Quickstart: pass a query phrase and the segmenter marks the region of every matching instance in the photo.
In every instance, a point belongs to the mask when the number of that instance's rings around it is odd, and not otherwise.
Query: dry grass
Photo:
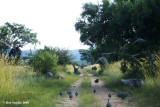
[[[57,99],[59,96],[59,92],[62,91],[67,90],[73,82],[75,82],[78,78],[78,76],[71,73],[69,76],[67,73],[60,71],[60,75],[64,77],[64,79],[50,79],[46,80],[44,75],[37,75],[37,73],[35,72],[33,72],[32,68],[24,66],[19,66],[13,65],[2,59],[0,59],[0,102],[4,102],[2,103],[0,103],[0,107],[25,107],[36,107],[37,105],[40,107],[51,106],[55,106],[56,104]],[[19,102],[17,101],[21,102],[25,101],[30,103],[28,104],[13,104],[13,102]],[[71,71],[72,67],[68,65],[67,71],[73,72]],[[12,102],[12,104],[4,104],[7,102],[5,101]]]

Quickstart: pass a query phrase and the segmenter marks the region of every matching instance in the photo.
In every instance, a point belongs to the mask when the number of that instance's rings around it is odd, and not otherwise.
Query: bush
[[[58,65],[64,65],[72,63],[71,62],[72,57],[71,59],[72,56],[69,55],[69,51],[65,49],[61,49],[57,47],[55,48],[50,47],[46,46],[45,45],[44,50],[53,54],[56,54],[58,57]]]
[[[127,62],[124,60],[122,60],[121,64],[121,68],[120,69],[122,72],[123,73],[127,72],[128,68],[127,66]]]
[[[37,73],[37,71],[43,74],[46,74],[47,72],[51,72],[55,75],[58,71],[58,66],[57,64],[58,60],[58,56],[55,54],[53,54],[44,50],[38,50],[35,55],[34,54],[30,60],[30,64],[33,68],[35,72],[36,71]]]

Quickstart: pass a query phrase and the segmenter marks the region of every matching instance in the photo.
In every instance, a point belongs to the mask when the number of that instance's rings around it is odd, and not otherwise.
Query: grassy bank
[[[89,78],[88,77],[86,72],[84,72],[84,78],[81,85],[80,97],[79,100],[79,107],[101,107],[98,101],[99,100],[95,98],[93,94],[93,93],[90,88],[91,84],[91,82]]]
[[[3,103],[0,103],[0,107],[34,107],[38,106],[39,107],[54,106],[56,105],[56,101],[59,96],[59,92],[62,91],[67,90],[73,82],[75,82],[78,78],[79,77],[71,73],[66,73],[65,71],[61,72],[62,68],[59,72],[60,75],[64,77],[64,79],[50,79],[46,80],[44,75],[37,75],[37,73],[33,72],[31,68],[22,66],[13,66],[6,62],[1,59],[0,62],[0,101]],[[73,71],[68,69],[67,68],[67,72]]]
[[[128,100],[129,102],[133,102],[136,103],[136,106],[143,107],[160,107],[160,101],[159,103],[160,94],[160,90],[159,92],[160,86],[160,74],[158,74],[157,78],[153,78],[149,77],[146,75],[144,82],[145,82],[145,85],[139,88],[127,87],[120,81],[124,76],[124,75],[120,70],[120,62],[117,62],[110,64],[104,72],[103,75],[99,75],[98,72],[94,71],[89,71],[95,75],[99,76],[103,81],[104,79],[105,85],[106,87],[111,89],[112,91],[119,92],[123,92],[130,93],[132,95],[132,99],[125,99]]]

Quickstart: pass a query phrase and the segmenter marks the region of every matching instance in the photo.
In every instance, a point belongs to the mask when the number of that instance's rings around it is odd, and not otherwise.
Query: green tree
[[[137,61],[134,59],[139,59],[149,57],[149,54],[145,54],[149,51],[152,54],[159,51],[160,49],[160,35],[159,37],[160,32],[159,27],[160,29],[160,2],[157,0],[117,0],[113,3],[109,3],[109,1],[107,0],[102,0],[102,4],[98,4],[86,3],[83,7],[83,11],[80,17],[77,21],[75,25],[76,30],[81,34],[80,39],[83,44],[86,40],[90,40],[95,46],[94,48],[90,50],[90,56],[92,56],[94,60],[98,57],[100,57],[104,55],[100,53],[106,53],[111,52],[115,53],[110,56],[105,56],[108,60],[109,62],[123,59],[129,63],[130,63],[131,67],[133,70],[137,70]],[[89,58],[86,54],[82,54],[83,58],[87,59],[88,58]],[[146,41],[144,42],[139,42],[140,39]]]
[[[8,22],[6,23],[4,24],[6,25],[0,26],[0,49],[6,50],[6,49],[18,47],[22,47],[28,44],[29,43],[34,44],[34,45],[38,43],[39,43],[39,42],[36,37],[37,37],[37,34],[36,33],[32,33],[32,30],[28,28],[25,27],[25,25],[19,24],[14,23],[12,24]]]
[[[103,0],[101,5],[99,5],[88,3],[83,6],[83,11],[80,18],[75,25],[76,30],[81,34],[80,38],[81,42],[85,42],[88,39],[92,42],[98,47],[103,47],[104,43],[107,49],[104,49],[104,52],[109,52],[114,51],[118,54],[115,55],[121,55],[122,48],[126,50],[123,50],[123,54],[130,54],[130,55],[138,53],[144,51],[149,51],[151,52],[158,51],[160,48],[159,42],[160,38],[159,33],[160,30],[158,30],[160,23],[158,19],[160,18],[159,11],[160,5],[158,4],[160,3],[155,0],[141,0],[139,1],[137,0],[134,5],[131,1],[123,0],[119,1],[119,0],[114,3],[110,4],[107,0]],[[145,44],[133,44],[135,43],[133,42],[137,40],[137,38],[142,38],[148,42]]]
[[[55,75],[58,71],[58,66],[57,64],[58,60],[58,56],[55,54],[49,52],[45,50],[40,49],[39,51],[38,49],[34,55],[33,54],[29,61],[30,66],[32,66],[34,70],[34,71],[39,72],[43,74],[46,74],[47,72],[51,72]]]
[[[91,63],[92,65],[94,62],[94,58],[93,58],[90,50],[80,49],[79,52],[81,54],[81,58],[80,59],[84,61],[84,60]]]

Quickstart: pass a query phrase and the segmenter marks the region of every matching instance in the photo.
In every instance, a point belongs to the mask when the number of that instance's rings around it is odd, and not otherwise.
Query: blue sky
[[[1,12],[0,19],[0,25],[2,25],[6,22],[23,24],[27,27],[33,30],[33,32],[36,32],[38,40],[42,43],[38,46],[35,48],[42,48],[45,46],[44,45],[69,49],[85,49],[89,47],[84,45],[79,40],[80,35],[79,33],[75,31],[75,29],[74,25],[78,17],[79,19],[80,15],[81,11],[82,13],[82,4],[87,3],[85,2],[90,2],[94,3],[101,2],[101,0],[0,0],[0,14]],[[28,45],[21,49],[23,50],[26,49],[33,49],[33,45]]]

